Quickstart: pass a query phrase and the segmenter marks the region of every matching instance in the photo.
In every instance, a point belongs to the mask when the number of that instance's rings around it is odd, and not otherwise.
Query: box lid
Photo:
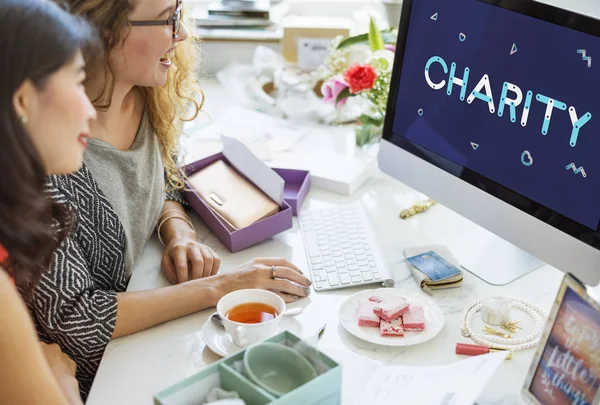
[[[283,197],[285,182],[279,175],[263,162],[259,159],[243,144],[239,141],[233,138],[222,136],[223,148],[223,154],[234,168],[251,181],[262,191],[274,201],[283,207]]]

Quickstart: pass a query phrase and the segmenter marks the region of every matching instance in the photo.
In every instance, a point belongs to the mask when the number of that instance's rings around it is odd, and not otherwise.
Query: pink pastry
[[[384,301],[384,298],[380,297],[381,296],[374,295],[369,298],[369,301],[371,301],[376,303],[380,303]]]
[[[386,299],[382,302],[376,305],[374,309],[374,313],[380,317],[385,321],[390,322],[395,319],[396,319],[408,311],[410,306],[409,302],[402,298],[393,298],[391,299]]]
[[[403,320],[404,330],[409,331],[421,331],[425,329],[425,323],[424,310],[422,306],[418,305],[412,305],[407,313],[402,316]]]
[[[404,331],[402,318],[398,318],[389,322],[382,320],[380,326],[380,335],[383,337],[387,336],[400,337],[404,336]]]
[[[359,302],[357,311],[358,319],[358,326],[373,327],[380,327],[380,318],[375,314],[373,310],[377,304],[373,302],[367,301],[365,302]]]

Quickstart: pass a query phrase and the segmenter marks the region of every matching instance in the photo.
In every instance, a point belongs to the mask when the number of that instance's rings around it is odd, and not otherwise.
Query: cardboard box
[[[156,394],[154,400],[154,405],[198,405],[204,403],[207,393],[216,386],[229,391],[236,391],[247,405],[341,405],[342,368],[339,364],[315,348],[311,347],[311,351],[317,354],[321,369],[318,377],[283,396],[277,398],[254,384],[239,371],[237,365],[243,358],[245,351],[240,352],[213,364],[193,375]],[[285,331],[267,340],[271,342],[294,346],[301,340],[291,332]],[[315,360],[307,357],[311,363]]]
[[[312,16],[289,16],[283,20],[283,24],[282,54],[286,60],[297,63],[302,69],[312,70],[316,69],[324,60],[328,52],[328,47],[330,40],[339,35],[348,37],[352,30],[352,22],[344,18],[339,18]]]

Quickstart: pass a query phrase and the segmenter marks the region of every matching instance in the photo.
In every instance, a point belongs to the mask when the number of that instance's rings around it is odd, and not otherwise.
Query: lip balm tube
[[[472,356],[486,354],[491,352],[506,351],[506,350],[487,347],[488,346],[470,344],[460,343],[456,343],[456,354],[468,355]],[[512,352],[510,352],[506,358],[508,360],[512,359]]]

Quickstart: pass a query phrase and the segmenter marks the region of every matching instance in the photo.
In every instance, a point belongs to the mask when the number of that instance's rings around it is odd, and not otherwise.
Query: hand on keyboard
[[[285,302],[295,302],[300,298],[308,296],[310,292],[311,281],[303,275],[300,269],[292,263],[282,258],[256,258],[245,263],[232,272],[220,275],[214,277],[221,277],[223,282],[219,291],[221,296],[233,291],[241,289],[250,289],[255,288],[269,290],[277,294],[283,298]]]

